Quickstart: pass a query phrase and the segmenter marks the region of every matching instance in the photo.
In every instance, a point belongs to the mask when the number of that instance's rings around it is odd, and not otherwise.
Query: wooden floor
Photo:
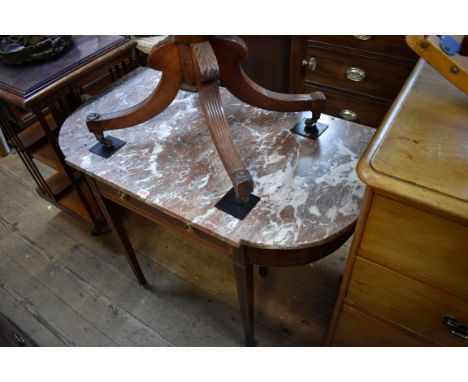
[[[16,154],[11,154],[0,161],[0,311],[19,325],[41,346],[242,346],[242,331],[231,261],[208,247],[188,241],[137,216],[129,213],[124,220],[150,286],[146,288],[139,286],[110,234],[93,237],[86,226],[64,214],[36,195],[33,182]],[[255,327],[258,346],[312,346],[321,345],[329,322],[349,247],[349,241],[339,251],[310,266],[270,269],[267,279],[255,276]]]

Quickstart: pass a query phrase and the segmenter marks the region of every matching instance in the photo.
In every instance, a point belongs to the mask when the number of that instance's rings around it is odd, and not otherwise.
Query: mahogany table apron
[[[67,166],[57,142],[57,133],[67,116],[87,99],[133,69],[138,65],[135,54],[135,43],[122,36],[73,36],[70,48],[63,54],[54,60],[20,65],[0,65],[0,125],[37,185],[36,191],[39,195],[65,212],[85,222],[91,226],[95,234],[105,227],[105,221],[94,200],[81,179],[81,175]],[[42,162],[54,170],[53,174],[45,178],[32,159]]]
[[[128,107],[140,102],[153,90],[160,77],[160,72],[141,67],[121,80],[108,91],[76,111],[65,122],[59,135],[59,143],[69,165],[83,172],[116,238],[122,246],[132,269],[141,284],[146,282],[121,220],[119,209],[123,207],[211,246],[231,257],[233,261],[246,344],[254,345],[253,312],[253,265],[270,266],[303,265],[317,260],[337,249],[352,233],[359,211],[363,188],[354,171],[358,159],[372,136],[374,129],[323,115],[321,122],[328,124],[328,129],[315,141],[293,134],[290,130],[303,114],[270,112],[252,107],[239,101],[225,89],[221,89],[223,103],[235,143],[248,163],[255,183],[254,192],[261,200],[242,222],[214,206],[232,186],[218,156],[203,118],[203,113],[196,93],[180,92],[169,108],[155,117],[130,129],[113,130],[113,135],[127,143],[107,160],[88,151],[95,143],[95,137],[86,129],[86,116],[91,110],[103,113]]]

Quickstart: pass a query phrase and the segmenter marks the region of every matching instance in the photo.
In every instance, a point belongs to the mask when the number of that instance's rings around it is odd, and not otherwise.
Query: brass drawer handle
[[[190,223],[186,223],[185,225],[185,229],[188,233],[192,233],[194,232],[194,228],[193,227]]]
[[[346,70],[346,76],[349,80],[357,82],[363,81],[366,77],[366,72],[362,69],[355,67],[351,67]]]
[[[304,59],[301,64],[302,66],[307,68],[307,69],[311,71],[315,71],[317,66],[317,59],[314,57],[312,57],[308,59],[309,60]]]
[[[443,323],[448,327],[452,334],[463,339],[468,340],[468,324],[463,324],[459,322],[456,318],[449,316],[444,316],[443,319]]]
[[[127,201],[129,197],[129,195],[121,191],[119,191],[119,198],[123,201]]]
[[[364,41],[366,41],[372,38],[374,36],[370,35],[354,35],[352,36],[359,40]]]
[[[357,113],[353,111],[348,109],[345,109],[341,111],[340,114],[342,118],[349,121],[353,121],[357,120],[358,116],[358,114]]]

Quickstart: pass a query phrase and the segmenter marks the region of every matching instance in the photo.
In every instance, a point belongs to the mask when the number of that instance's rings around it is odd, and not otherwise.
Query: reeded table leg
[[[118,206],[113,202],[106,199],[101,196],[94,181],[91,178],[87,177],[87,181],[99,205],[114,236],[122,247],[127,258],[127,260],[139,283],[142,285],[148,284],[147,283],[139,264],[132,246],[129,239],[126,231],[118,212]]]
[[[239,302],[243,325],[245,338],[245,342],[247,346],[256,346],[256,341],[254,337],[254,323],[253,318],[254,306],[253,283],[253,264],[249,263],[248,262],[246,257],[244,248],[242,247],[235,250],[234,261],[234,266]]]

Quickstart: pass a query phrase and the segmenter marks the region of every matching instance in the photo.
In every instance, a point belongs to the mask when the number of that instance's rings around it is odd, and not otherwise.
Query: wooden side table
[[[136,70],[109,92],[72,114],[64,123],[59,139],[60,145],[70,166],[85,173],[117,240],[121,245],[138,280],[142,284],[146,283],[120,217],[120,208],[126,208],[192,239],[201,241],[217,249],[219,253],[229,256],[233,261],[246,342],[249,346],[254,344],[253,308],[253,266],[289,266],[306,264],[317,260],[336,250],[352,234],[359,209],[363,187],[357,178],[354,169],[360,155],[373,135],[371,128],[323,115],[320,121],[330,126],[316,141],[290,132],[298,118],[303,118],[307,113],[282,113],[265,111],[242,103],[225,89],[221,89],[223,104],[235,143],[249,167],[255,183],[254,193],[261,199],[244,220],[240,220],[216,208],[216,204],[232,186],[231,182],[217,153],[205,121],[197,93],[180,91],[171,105],[160,114],[147,121],[129,129],[113,130],[112,135],[127,143],[107,160],[88,151],[97,142],[86,126],[86,117],[91,111],[101,113],[132,106],[146,98],[160,78],[160,72],[142,68]]]
[[[98,232],[106,225],[105,220],[89,189],[84,182],[79,172],[71,169],[66,163],[57,142],[57,136],[64,119],[87,99],[138,66],[134,50],[135,44],[122,36],[74,36],[71,48],[64,54],[53,61],[15,66],[0,65],[0,124],[7,138],[16,149],[23,162],[36,183],[39,195],[65,212],[89,224],[94,232]],[[55,171],[45,179],[33,160],[38,160]]]
[[[429,345],[468,346],[468,97],[424,62],[420,61],[358,166],[358,174],[367,186],[363,207],[359,219],[327,340],[328,344],[346,346],[418,346]]]

